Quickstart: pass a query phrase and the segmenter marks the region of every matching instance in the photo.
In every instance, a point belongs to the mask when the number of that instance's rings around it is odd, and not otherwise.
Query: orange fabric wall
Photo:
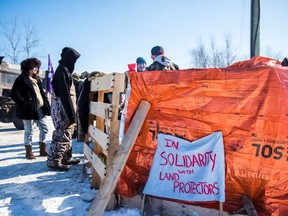
[[[127,128],[141,100],[146,100],[151,103],[151,107],[123,171],[116,190],[120,195],[132,197],[138,193],[144,187],[147,180],[157,145],[157,132],[167,133],[184,138],[191,141],[195,140],[219,130],[223,133],[226,168],[226,184],[224,210],[231,211],[242,205],[240,197],[244,194],[251,198],[260,215],[288,215],[288,99],[288,67],[283,67],[275,60],[262,57],[255,57],[250,60],[236,63],[229,67],[221,69],[191,69],[175,71],[161,71],[138,73],[129,73],[131,85],[131,95],[128,102],[128,110],[126,124]],[[213,203],[202,203],[201,205],[213,206]]]

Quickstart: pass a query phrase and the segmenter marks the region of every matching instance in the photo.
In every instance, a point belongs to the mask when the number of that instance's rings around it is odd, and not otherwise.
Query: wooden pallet
[[[95,188],[99,188],[106,174],[106,171],[112,162],[115,154],[119,147],[119,132],[120,122],[118,117],[121,95],[124,94],[125,80],[125,74],[117,73],[113,73],[100,77],[96,77],[91,80],[90,92],[89,96],[90,104],[89,125],[88,132],[85,139],[84,150],[84,156],[92,166],[92,180],[91,187]]]
[[[118,180],[124,167],[138,135],[150,108],[150,103],[146,101],[141,101],[141,102],[128,128],[124,138],[118,151],[117,151],[110,167],[108,168],[107,175],[104,180],[98,193],[91,206],[89,212],[89,216],[95,215],[98,216],[102,215],[108,203],[111,198],[111,196],[115,189]]]

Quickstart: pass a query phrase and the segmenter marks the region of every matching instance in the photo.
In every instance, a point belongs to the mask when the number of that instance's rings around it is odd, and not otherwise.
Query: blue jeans
[[[41,109],[38,109],[39,119],[40,120],[23,120],[25,132],[24,133],[24,145],[32,145],[33,127],[33,123],[36,122],[36,123],[39,128],[39,142],[46,142],[46,136],[48,132],[48,127],[46,121],[46,119]]]

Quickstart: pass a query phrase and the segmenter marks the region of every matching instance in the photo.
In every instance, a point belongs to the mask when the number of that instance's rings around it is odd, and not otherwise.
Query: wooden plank
[[[149,102],[142,100],[129,126],[122,143],[114,158],[112,165],[108,169],[107,174],[102,184],[98,193],[91,206],[89,211],[89,215],[102,215],[109,201],[111,194],[115,191],[116,184],[125,165],[128,157],[131,151],[135,141],[143,124],[146,117],[151,106]]]
[[[223,216],[223,202],[219,202],[219,216]]]
[[[111,90],[112,90],[114,82],[114,77],[115,73],[113,73],[100,77],[96,77],[91,80],[91,88],[90,88],[92,92],[94,91]]]
[[[86,135],[85,133],[85,140],[83,144],[86,145],[88,143],[90,143],[91,138],[89,137],[91,137],[88,130]],[[84,165],[83,173],[87,174],[85,172],[85,168],[88,167],[90,167],[90,165],[92,166],[90,161],[88,159],[86,155],[84,153],[84,161],[87,161],[88,160],[89,165],[85,164]],[[95,118],[95,116],[89,114],[88,119],[88,125],[93,124],[93,122]],[[90,101],[93,99],[93,95],[95,94],[91,94],[91,91],[89,94],[89,101]],[[92,169],[93,171],[93,166]]]
[[[120,93],[124,94],[125,80],[125,74],[115,74],[114,84],[111,105],[112,103],[111,118],[110,124],[111,126],[109,132],[110,140],[109,144],[109,148],[107,162],[107,168],[109,168],[112,163],[114,159],[115,154],[117,151],[119,147],[119,138],[120,120],[118,120],[118,116],[120,104]]]
[[[91,187],[93,188],[97,188],[97,190],[100,186],[100,184],[101,178],[92,165],[91,164],[92,172],[92,176]],[[91,92],[90,90],[89,97],[89,101],[99,101],[99,96],[100,98],[102,94],[99,95],[99,93]],[[91,125],[96,126],[97,120],[97,116],[93,115],[89,113],[89,125]],[[89,140],[91,136],[88,130],[88,132]],[[95,145],[94,147],[94,151],[96,149]],[[90,82],[90,86],[91,88],[91,84]],[[90,139],[89,142],[91,141]],[[90,108],[90,105],[89,106]]]
[[[88,145],[84,143],[84,156],[86,157],[97,172],[101,178],[102,179],[104,179],[106,172],[106,166],[96,154],[90,149]]]
[[[91,138],[97,142],[103,149],[103,152],[106,156],[107,154],[108,147],[109,141],[109,135],[108,135],[104,132],[95,127],[94,127],[91,125],[89,125],[88,131],[89,131]]]
[[[113,86],[114,90],[112,91],[118,90],[119,92],[123,92],[125,88],[125,74],[121,73],[115,73],[114,76],[114,81]]]
[[[101,179],[101,178],[96,171],[96,170],[93,169],[92,172],[92,186],[95,188],[99,188],[102,180]],[[96,126],[99,130],[104,131],[104,118],[97,116],[96,117]],[[94,142],[94,152],[98,155],[102,155],[103,150],[101,146]],[[97,93],[98,97],[97,98],[98,102],[104,102],[104,91],[98,91]]]
[[[90,98],[90,103],[94,105],[89,109],[93,112],[89,114],[95,117],[95,121],[93,126],[109,135],[110,139],[109,140],[108,153],[107,151],[107,147],[103,145],[101,141],[94,142],[94,151],[97,155],[102,156],[106,163],[107,167],[111,160],[113,159],[115,152],[118,148],[119,144],[118,138],[119,134],[119,129],[120,122],[115,122],[113,115],[118,117],[119,99],[120,92],[124,92],[125,82],[125,74],[116,73],[103,77],[98,77],[101,78],[90,82],[92,91],[89,93],[94,96],[97,95],[97,97]],[[101,183],[101,179],[93,168],[92,173],[92,182],[91,186],[94,188],[100,187]],[[111,104],[104,103],[104,94],[110,92],[111,94],[112,98]],[[99,82],[95,89],[95,81]],[[98,110],[93,106],[97,106]],[[111,138],[111,130],[113,135]],[[93,91],[97,89],[99,91]]]
[[[108,109],[110,113],[111,108],[111,104],[100,102],[98,102],[90,101],[90,113],[96,116],[98,116],[104,119],[105,119],[105,110]]]

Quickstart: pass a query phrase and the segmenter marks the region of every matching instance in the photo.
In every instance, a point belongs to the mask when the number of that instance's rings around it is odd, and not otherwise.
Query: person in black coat
[[[16,79],[13,85],[11,93],[11,97],[16,104],[16,117],[23,120],[25,132],[24,133],[24,143],[26,151],[26,159],[35,159],[35,156],[32,151],[33,122],[36,122],[39,127],[39,140],[40,156],[47,156],[46,145],[46,136],[48,132],[48,128],[45,117],[50,115],[50,105],[46,95],[44,92],[41,80],[38,76],[39,70],[41,63],[37,58],[29,58],[21,62],[21,74]]]
[[[51,115],[53,122],[55,130],[53,131],[53,135],[52,140],[48,154],[47,161],[47,166],[51,168],[64,171],[69,170],[71,164],[79,164],[80,159],[72,157],[72,136],[74,131],[76,120],[76,94],[72,76],[74,69],[75,64],[80,55],[76,50],[70,47],[66,47],[62,49],[61,58],[58,66],[53,77],[52,82],[53,92],[51,100]]]
[[[156,46],[151,49],[151,58],[153,59],[153,63],[149,66],[147,68],[148,71],[168,70],[179,70],[179,69],[178,65],[173,62],[167,57],[166,56],[164,52],[164,48],[160,46]]]
[[[89,105],[89,95],[90,91],[91,81],[94,77],[100,77],[105,75],[105,73],[97,71],[92,71],[94,72],[91,72],[85,80],[84,79],[82,90],[80,94],[79,99],[77,103],[78,110],[79,124],[81,130],[79,132],[82,134],[86,134],[88,133],[89,123],[89,114],[90,110]],[[109,99],[109,94],[111,93],[105,93],[104,96],[104,103],[111,103],[111,101]],[[97,101],[98,99],[98,94],[99,93],[95,94],[93,100]]]

